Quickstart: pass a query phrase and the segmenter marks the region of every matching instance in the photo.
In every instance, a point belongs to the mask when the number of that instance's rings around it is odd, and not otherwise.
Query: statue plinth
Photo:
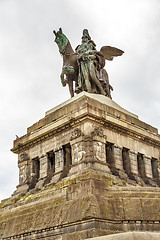
[[[64,240],[72,239],[85,238],[133,230],[146,231],[159,231],[159,215],[160,193],[159,188],[160,184],[159,177],[159,160],[160,138],[157,129],[139,120],[138,116],[124,109],[109,98],[101,95],[82,92],[76,96],[48,111],[44,117],[27,129],[27,134],[15,140],[12,151],[18,155],[19,177],[19,185],[11,198],[2,201],[1,206],[0,235],[1,239],[11,239],[16,236],[16,240],[22,237],[29,239],[40,237],[47,240],[51,237],[58,240],[62,235]]]

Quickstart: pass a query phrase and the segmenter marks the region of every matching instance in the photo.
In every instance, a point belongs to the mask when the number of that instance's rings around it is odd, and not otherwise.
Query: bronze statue
[[[105,60],[113,60],[113,56],[121,56],[124,52],[121,50],[113,47],[107,46],[102,47],[99,52],[96,49],[96,45],[90,36],[87,29],[83,29],[82,44],[76,47],[75,52],[73,50],[69,41],[66,36],[62,32],[61,27],[58,32],[53,31],[56,37],[54,41],[58,44],[60,54],[62,54],[63,58],[63,64],[61,76],[61,81],[63,86],[66,86],[66,82],[69,86],[70,96],[73,97],[75,92],[77,93],[84,91],[105,95],[111,98],[111,94],[110,91],[113,90],[112,86],[109,84],[109,80],[107,72],[104,68],[105,64]],[[75,91],[74,91],[73,86],[73,81],[75,81]]]
[[[55,41],[57,44],[58,45],[60,54],[63,56],[63,63],[62,72],[60,76],[61,77],[61,81],[63,86],[66,86],[66,82],[69,86],[69,89],[71,97],[75,96],[74,95],[73,85],[73,81],[75,81],[76,84],[75,84],[77,87],[78,75],[78,67],[77,56],[75,52],[74,52],[68,39],[62,32],[62,30],[60,27],[59,31],[53,31],[55,35],[56,36]],[[64,78],[64,75],[66,75],[66,78]]]
[[[101,94],[106,95],[106,94],[99,80],[98,76],[98,72],[99,68],[96,56],[96,52],[95,44],[91,39],[88,33],[88,31],[86,28],[83,32],[82,40],[82,44],[77,47],[76,50],[77,55],[78,59],[79,70],[78,81],[78,87],[74,90],[79,91],[85,90],[88,92],[93,93],[93,92],[97,93],[96,87],[100,92]]]

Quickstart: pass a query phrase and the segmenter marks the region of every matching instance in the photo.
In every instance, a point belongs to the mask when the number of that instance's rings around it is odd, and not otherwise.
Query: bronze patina
[[[63,63],[62,72],[60,76],[61,78],[62,85],[65,86],[68,84],[71,97],[73,97],[75,93],[79,93],[83,91],[86,91],[90,93],[102,94],[111,98],[111,90],[113,90],[112,86],[109,84],[109,80],[107,72],[104,68],[105,64],[105,60],[112,60],[116,56],[121,56],[124,52],[117,48],[109,46],[103,46],[98,52],[96,49],[96,45],[90,36],[87,29],[83,29],[82,43],[76,47],[75,51],[73,50],[71,45],[67,37],[63,33],[61,27],[58,32],[53,31],[55,35],[55,41],[58,45],[60,54],[63,56]],[[73,81],[75,81],[75,90],[73,87]]]

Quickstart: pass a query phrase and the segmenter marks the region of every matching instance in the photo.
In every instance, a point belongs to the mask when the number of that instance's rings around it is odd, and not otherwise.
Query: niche
[[[106,151],[106,162],[108,165],[112,173],[112,174],[117,175],[118,175],[118,172],[116,171],[114,157],[113,151],[114,145],[113,143],[107,142],[105,147]]]
[[[48,161],[48,170],[49,174],[53,176],[53,174],[55,171],[55,155],[54,151],[51,151],[47,153]]]
[[[68,167],[72,165],[72,161],[71,148],[70,144],[67,144],[63,146],[64,161],[64,166]]]
[[[31,184],[31,188],[34,188],[36,184],[37,183],[40,176],[40,162],[38,157],[37,157],[33,159],[32,160],[32,171]]]
[[[72,164],[72,161],[71,148],[70,144],[65,144],[67,145],[63,145],[63,153],[64,167],[62,173],[60,177],[60,179],[67,177]]]

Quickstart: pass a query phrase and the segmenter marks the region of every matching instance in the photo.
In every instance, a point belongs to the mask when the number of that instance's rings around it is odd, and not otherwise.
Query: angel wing
[[[119,56],[120,56],[125,52],[117,48],[109,46],[104,46],[100,49],[100,53],[103,54],[104,58],[107,60],[108,60],[112,61],[114,57]]]

